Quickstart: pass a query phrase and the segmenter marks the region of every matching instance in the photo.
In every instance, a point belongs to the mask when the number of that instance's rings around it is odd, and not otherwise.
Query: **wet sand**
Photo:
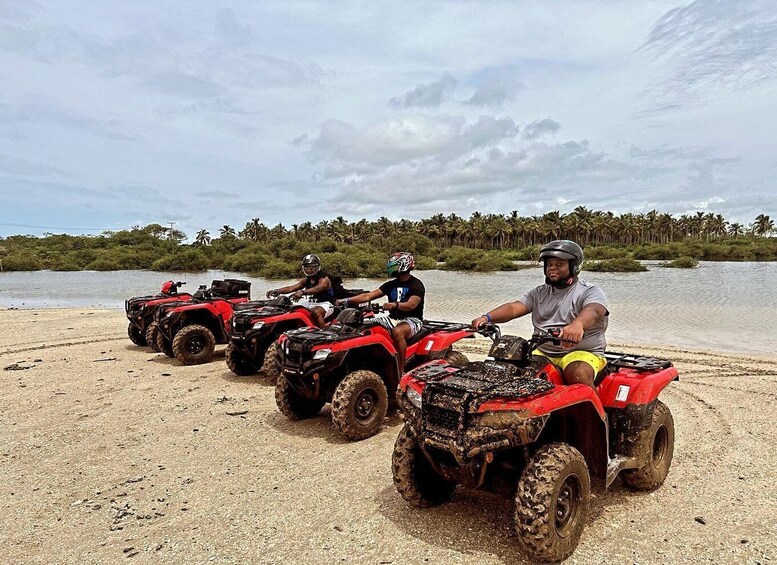
[[[114,563],[118,561],[168,563],[525,563],[526,559],[511,532],[511,502],[493,495],[458,490],[452,502],[430,510],[411,509],[396,493],[391,479],[390,456],[401,421],[392,415],[381,434],[357,443],[346,442],[332,426],[326,407],[318,419],[290,423],[276,410],[272,386],[262,377],[235,377],[220,356],[207,365],[187,367],[128,341],[123,311],[92,309],[0,310],[0,370],[0,462],[0,530],[3,539],[0,557],[6,563]],[[611,349],[671,358],[682,376],[661,394],[675,418],[676,441],[673,465],[666,483],[654,493],[634,493],[617,482],[607,491],[595,487],[591,514],[581,542],[569,563],[764,563],[777,558],[777,433],[774,426],[777,368],[772,358],[611,344]],[[472,359],[481,358],[487,341],[467,341],[462,349]]]

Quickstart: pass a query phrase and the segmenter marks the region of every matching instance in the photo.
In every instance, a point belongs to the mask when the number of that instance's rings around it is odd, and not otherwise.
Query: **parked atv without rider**
[[[226,363],[232,372],[240,376],[252,375],[260,371],[271,379],[275,384],[279,370],[277,355],[277,340],[283,332],[302,327],[316,327],[315,321],[310,311],[308,301],[295,301],[291,297],[275,293],[271,300],[251,302],[257,306],[248,309],[235,312],[231,320],[231,337],[225,353]],[[338,298],[361,293],[362,290],[344,290]],[[329,323],[341,310],[337,306],[332,315],[324,320]]]
[[[191,302],[163,305],[157,309],[155,315],[157,347],[169,356],[173,356],[182,363],[188,365],[204,363],[211,359],[216,344],[228,343],[230,334],[230,319],[235,309],[252,307],[250,300],[250,282],[235,279],[215,280],[209,289],[202,285],[194,295]]]
[[[135,345],[142,346],[149,345],[146,338],[147,327],[153,322],[153,316],[156,306],[166,303],[191,300],[191,295],[187,293],[179,293],[178,290],[185,282],[166,281],[162,286],[160,292],[154,295],[134,297],[125,300],[125,312],[129,321],[128,328],[128,336]]]
[[[399,384],[398,399],[405,424],[396,441],[392,461],[394,483],[402,498],[419,507],[435,506],[451,498],[457,483],[469,488],[509,493],[515,500],[514,527],[518,537],[534,559],[553,562],[569,557],[578,545],[588,513],[591,475],[603,480],[606,489],[619,474],[627,485],[638,490],[658,489],[668,474],[674,447],[674,423],[668,407],[656,398],[664,387],[679,376],[669,360],[606,352],[607,366],[596,378],[597,391],[584,384],[565,385],[559,370],[543,357],[531,355],[537,345],[558,339],[552,334],[536,335],[531,340],[510,336],[500,337],[497,326],[487,326],[481,331],[495,338],[487,360],[456,367],[442,360],[427,363],[406,373]]]
[[[327,401],[331,403],[331,416],[334,424],[348,439],[357,440],[366,438],[378,433],[387,412],[390,392],[393,399],[400,376],[398,354],[389,331],[374,314],[381,309],[377,305],[344,309],[330,326],[325,328],[302,328],[285,333],[278,339],[281,371],[277,381],[275,394],[278,407],[288,418],[296,420],[316,416]],[[452,349],[453,344],[460,339],[473,336],[474,331],[469,325],[436,321],[424,321],[422,329],[408,342],[405,367],[413,367],[432,359],[444,359],[457,366],[468,362],[464,355]]]

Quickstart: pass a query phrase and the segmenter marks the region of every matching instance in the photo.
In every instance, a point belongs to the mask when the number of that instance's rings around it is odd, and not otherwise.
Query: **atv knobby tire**
[[[282,374],[278,375],[275,390],[275,396],[276,404],[282,414],[292,420],[300,420],[312,418],[318,414],[325,403],[325,399],[312,399],[302,396],[296,391]]]
[[[448,481],[435,472],[420,448],[408,425],[404,425],[395,442],[392,458],[392,473],[395,486],[402,498],[413,505],[419,507],[432,507],[447,501],[452,497],[456,484]]]
[[[226,348],[225,353],[225,357],[227,366],[235,375],[242,376],[247,376],[255,374],[259,371],[259,366],[254,358],[246,356],[245,354],[235,347],[233,343],[229,343]]]
[[[277,383],[280,372],[280,368],[277,357],[278,347],[278,341],[274,339],[265,351],[260,370],[272,383]]]
[[[451,349],[445,356],[445,361],[449,364],[458,367],[462,367],[469,362],[468,358],[462,353]]]
[[[157,329],[156,334],[156,341],[157,351],[163,352],[167,356],[173,358],[175,357],[172,346],[172,342],[166,339],[163,333]]]
[[[336,388],[332,398],[331,407],[331,415],[333,423],[345,436],[352,440],[360,440],[374,435],[380,430],[388,408],[388,393],[382,378],[377,374],[368,370],[356,370],[346,375]]]
[[[161,352],[158,346],[157,338],[158,330],[158,322],[151,322],[146,329],[145,336],[146,341],[153,351]]]
[[[128,335],[133,344],[140,346],[147,346],[145,336],[131,321],[128,325]]]
[[[585,460],[578,450],[566,443],[552,443],[542,447],[529,459],[518,483],[515,499],[515,530],[521,542],[534,559],[542,561],[561,561],[570,556],[577,546],[587,519],[590,495],[590,476]]]
[[[216,342],[214,335],[207,327],[197,324],[182,327],[176,334],[173,340],[172,347],[175,358],[182,363],[186,365],[192,365],[205,363],[211,360],[215,348]]]
[[[650,427],[642,432],[636,444],[632,453],[645,463],[642,467],[623,471],[622,476],[625,483],[633,489],[649,491],[657,488],[662,485],[669,471],[673,456],[674,442],[674,427],[673,418],[669,409],[664,403],[658,400],[653,411]]]

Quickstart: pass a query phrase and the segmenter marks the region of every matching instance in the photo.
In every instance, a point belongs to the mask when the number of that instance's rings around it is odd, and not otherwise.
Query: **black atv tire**
[[[361,440],[375,435],[381,428],[388,409],[388,393],[382,378],[377,374],[368,370],[356,370],[346,375],[336,388],[333,395],[331,405],[331,414],[332,420],[338,430],[351,440]]]
[[[140,346],[146,346],[147,344],[144,334],[134,324],[130,322],[128,325],[128,335],[133,344]]]
[[[156,334],[156,340],[157,350],[163,353],[167,356],[171,358],[175,357],[172,346],[172,342],[166,339],[162,332],[157,329]]]
[[[395,487],[403,499],[415,506],[424,508],[438,505],[448,501],[453,495],[456,484],[445,479],[436,473],[420,448],[408,425],[404,425],[396,439],[392,456],[392,474]]]
[[[277,383],[281,368],[279,365],[277,357],[278,347],[278,343],[276,339],[266,348],[260,369],[260,372],[266,376],[270,382],[274,384]]]
[[[255,360],[245,355],[245,354],[235,347],[233,343],[229,343],[225,350],[225,357],[227,366],[235,375],[242,376],[248,376],[256,374],[259,370],[259,366]]]
[[[458,351],[451,349],[445,356],[445,360],[447,363],[456,367],[462,367],[468,363],[469,359],[462,353]]]
[[[668,474],[673,456],[674,442],[674,424],[672,415],[668,407],[662,401],[657,401],[653,411],[650,427],[642,433],[637,441],[632,453],[646,463],[642,467],[623,471],[622,478],[626,485],[633,489],[647,491],[655,490],[663,484]]]
[[[311,418],[317,415],[325,403],[325,399],[312,399],[302,396],[296,391],[282,374],[278,375],[275,390],[275,396],[276,404],[281,413],[291,420],[302,420]]]
[[[153,351],[157,352],[161,352],[161,349],[159,349],[157,336],[158,332],[158,322],[151,322],[146,329],[145,336],[146,341]]]
[[[204,326],[197,324],[193,324],[181,328],[176,334],[173,340],[172,347],[175,358],[182,363],[186,365],[193,365],[205,363],[211,360],[215,349],[216,341],[214,336],[210,329]]]
[[[544,446],[531,456],[519,479],[515,499],[514,526],[519,539],[535,560],[556,562],[568,558],[575,550],[581,537],[587,518],[590,499],[590,475],[584,458],[578,450],[566,443],[552,443]]]

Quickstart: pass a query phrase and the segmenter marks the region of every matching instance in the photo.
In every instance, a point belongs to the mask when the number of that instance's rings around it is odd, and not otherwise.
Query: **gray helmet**
[[[540,255],[540,259],[544,264],[550,257],[568,260],[570,268],[570,275],[574,277],[579,274],[584,258],[584,254],[582,248],[576,243],[570,240],[554,240],[547,244],[541,249]]]
[[[303,271],[306,276],[312,276],[316,274],[320,270],[321,264],[320,258],[314,254],[308,254],[303,258],[302,263],[302,267]]]

